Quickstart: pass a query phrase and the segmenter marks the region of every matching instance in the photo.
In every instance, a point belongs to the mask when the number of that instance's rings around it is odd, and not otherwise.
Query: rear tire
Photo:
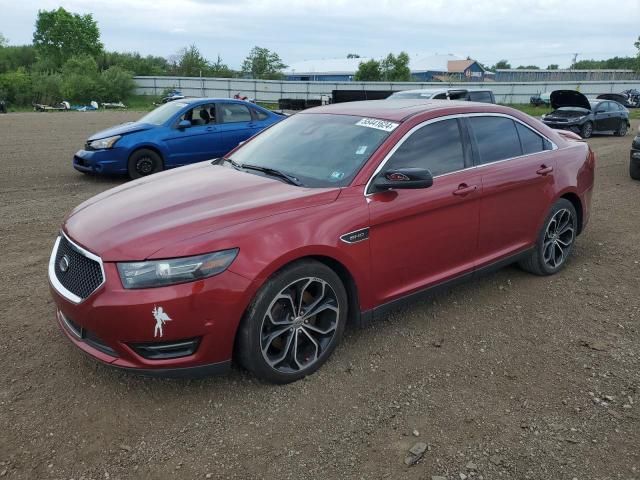
[[[128,163],[128,174],[131,179],[135,179],[150,175],[159,172],[163,170],[163,162],[161,156],[153,150],[147,149],[138,149],[130,157]]]
[[[592,122],[588,121],[582,125],[582,126],[580,130],[580,136],[584,139],[590,138],[592,136],[593,132],[593,126]]]
[[[615,135],[618,136],[622,137],[626,136],[628,130],[628,126],[626,120],[621,120],[619,128],[615,131]]]
[[[341,340],[347,319],[348,300],[346,290],[338,275],[326,265],[317,261],[305,260],[289,265],[267,280],[258,292],[248,309],[239,327],[236,339],[236,358],[242,366],[261,379],[273,383],[284,384],[298,380],[314,372],[323,365]]]
[[[541,276],[545,276],[554,274],[563,268],[567,259],[571,254],[573,250],[577,233],[577,213],[572,203],[561,197],[552,207],[546,218],[533,250],[530,255],[519,263],[520,267],[526,271]]]

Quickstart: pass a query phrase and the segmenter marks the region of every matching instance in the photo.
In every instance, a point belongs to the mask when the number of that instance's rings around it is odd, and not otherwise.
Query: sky
[[[286,64],[307,60],[345,57],[349,53],[376,58],[403,51],[411,55],[452,54],[473,58],[489,66],[501,59],[508,59],[513,66],[534,64],[543,67],[553,63],[568,68],[576,52],[581,60],[636,55],[634,44],[640,34],[640,0],[618,0],[613,4],[599,0],[476,0],[472,1],[446,0],[190,0],[0,0],[0,32],[13,44],[31,43],[37,10],[50,10],[61,6],[74,13],[92,13],[99,26],[106,50],[137,52],[168,57],[187,45],[195,44],[208,59],[215,60],[218,54],[232,68],[238,68],[253,46],[261,46],[277,52]]]

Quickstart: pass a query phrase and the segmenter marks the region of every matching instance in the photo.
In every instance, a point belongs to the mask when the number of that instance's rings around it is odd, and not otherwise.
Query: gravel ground
[[[47,287],[46,268],[54,237],[66,212],[85,199],[125,180],[86,177],[71,168],[71,156],[91,132],[139,116],[133,112],[21,114],[0,115],[0,375],[0,477],[31,479],[308,478],[401,479],[640,479],[640,183],[629,180],[627,163],[631,138],[601,137],[590,140],[599,157],[592,219],[566,269],[552,278],[538,278],[511,267],[395,313],[368,328],[348,331],[343,343],[320,372],[301,382],[279,387],[260,383],[237,368],[227,376],[198,380],[147,379],[101,366],[78,351],[59,333]],[[417,457],[407,453],[416,446]]]

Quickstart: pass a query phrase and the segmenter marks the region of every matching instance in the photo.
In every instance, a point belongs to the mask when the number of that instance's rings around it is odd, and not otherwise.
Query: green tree
[[[517,67],[516,68],[516,69],[523,70],[523,69],[532,70],[539,70],[540,68],[540,67],[535,65],[531,65],[523,66],[525,65],[521,65]]]
[[[206,74],[209,67],[209,63],[202,55],[197,46],[192,44],[188,47],[186,47],[179,51],[171,60],[173,73],[177,75],[193,77],[197,77]]]
[[[1,32],[0,34],[0,47],[6,47],[8,44],[8,40]]]
[[[99,70],[105,70],[113,66],[117,66],[135,75],[153,76],[154,75],[163,75],[167,74],[168,67],[168,63],[166,59],[162,57],[153,56],[149,55],[145,57],[141,56],[138,52],[129,53],[111,52],[104,52],[96,58]]]
[[[494,71],[498,69],[512,69],[511,64],[505,59],[501,59],[490,69]]]
[[[209,76],[221,78],[230,78],[235,76],[235,72],[228,67],[224,62],[223,64],[222,58],[218,55],[215,63],[210,64],[210,67],[208,73]]]
[[[351,53],[347,54],[347,59],[361,58],[359,54],[354,53]]]
[[[85,54],[72,57],[66,61],[62,68],[63,81],[62,86],[62,93],[65,100],[73,101],[86,102],[100,98],[102,92],[99,83],[98,69],[96,61],[90,56]]]
[[[101,53],[103,46],[100,40],[100,33],[97,23],[90,14],[83,15],[72,13],[61,7],[56,10],[47,11],[43,10],[38,11],[33,39],[33,43],[39,56],[51,62],[58,67],[62,66],[72,56],[87,54],[96,57]]]
[[[277,53],[273,52],[266,48],[255,46],[243,62],[241,70],[244,75],[257,79],[279,79],[283,78],[282,70],[287,67],[282,61]]]
[[[382,75],[380,62],[373,59],[366,62],[360,62],[358,69],[354,76],[354,80],[359,81],[382,81]]]
[[[559,65],[557,64],[551,64],[547,66],[547,70],[557,70],[559,69]]]
[[[0,47],[0,73],[16,70],[21,67],[27,71],[31,71],[36,63],[36,56],[35,49],[30,45],[25,45],[21,46],[12,46]]]
[[[409,64],[410,59],[408,54],[405,52],[401,52],[396,56],[390,53],[380,64],[381,79],[385,81],[411,81],[411,74]]]

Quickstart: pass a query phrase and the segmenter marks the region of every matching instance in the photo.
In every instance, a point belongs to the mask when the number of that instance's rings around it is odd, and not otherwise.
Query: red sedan
[[[535,275],[551,275],[563,268],[589,218],[595,160],[589,146],[572,133],[552,130],[537,120],[510,108],[485,104],[415,100],[387,100],[330,105],[299,113],[259,134],[224,158],[200,163],[135,181],[105,192],[81,204],[66,219],[49,260],[49,278],[60,328],[84,352],[112,366],[163,375],[200,374],[226,369],[233,358],[262,379],[282,383],[297,380],[321,367],[338,344],[347,322],[364,323],[406,300],[487,270],[516,262]]]

